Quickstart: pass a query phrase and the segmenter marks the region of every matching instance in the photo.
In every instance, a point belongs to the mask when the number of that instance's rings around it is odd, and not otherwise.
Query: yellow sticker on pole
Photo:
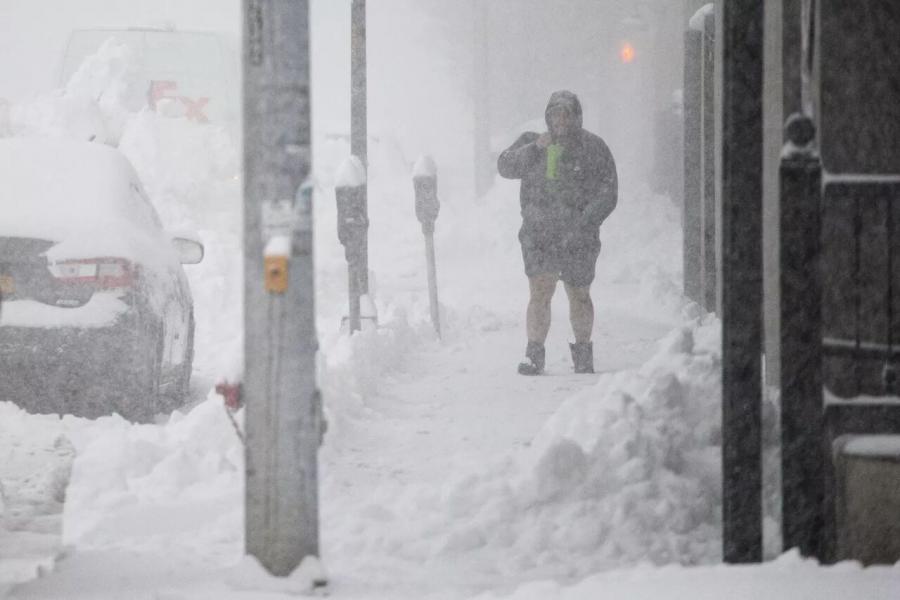
[[[288,285],[288,257],[284,256],[266,256],[264,260],[265,280],[265,286],[267,291],[271,293],[286,293]]]
[[[279,235],[271,238],[266,245],[264,252],[264,277],[266,290],[271,293],[286,293],[288,286],[289,258],[291,245],[290,237]]]

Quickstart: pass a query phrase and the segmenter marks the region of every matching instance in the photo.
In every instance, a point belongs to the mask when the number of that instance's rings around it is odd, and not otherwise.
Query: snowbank
[[[720,374],[717,321],[708,321],[677,329],[661,342],[657,354],[639,369],[603,375],[594,387],[567,400],[549,420],[526,453],[513,454],[475,472],[451,474],[442,489],[411,489],[399,497],[383,497],[374,489],[366,509],[343,516],[334,537],[339,546],[330,551],[364,560],[381,555],[414,562],[463,561],[488,578],[540,573],[556,577],[583,576],[602,569],[645,562],[697,564],[719,561],[721,543],[719,531],[720,512],[719,435]],[[385,520],[392,524],[389,529],[375,525]],[[403,519],[405,514],[417,514],[415,520]]]
[[[81,550],[127,548],[171,555],[201,556],[203,560],[233,562],[239,558],[242,540],[242,508],[243,450],[220,398],[211,393],[208,399],[186,415],[178,412],[163,426],[132,425],[116,417],[97,420],[90,438],[77,439],[78,457],[74,465],[64,511],[63,540]]]

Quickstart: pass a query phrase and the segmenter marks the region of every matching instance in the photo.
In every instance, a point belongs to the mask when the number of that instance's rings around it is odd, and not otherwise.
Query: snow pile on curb
[[[348,515],[334,526],[346,530],[333,536],[349,546],[335,549],[340,556],[356,556],[364,563],[376,555],[384,562],[467,562],[489,582],[492,577],[542,574],[553,577],[574,577],[609,568],[643,562],[692,564],[717,561],[720,553],[719,407],[721,395],[717,321],[711,319],[675,330],[662,341],[654,358],[638,369],[602,376],[596,386],[565,401],[536,437],[529,452],[502,459],[476,473],[453,478],[441,489],[416,488],[398,497],[372,497],[369,506],[356,515]],[[375,525],[371,520],[392,522],[390,529]],[[401,518],[410,514],[419,515],[414,522]]]
[[[387,317],[383,314],[378,329],[358,332],[351,337],[339,332],[329,333],[324,337],[318,379],[323,392],[328,429],[325,445],[330,450],[352,435],[353,426],[365,427],[365,421],[378,418],[378,414],[368,407],[366,399],[377,394],[385,378],[405,370],[410,357],[427,345],[436,343],[431,325],[420,319],[411,322],[406,312],[398,307],[389,304]]]
[[[234,564],[243,553],[243,449],[226,415],[221,398],[211,391],[206,400],[186,414],[178,411],[163,425],[133,425],[116,416],[85,422],[84,430],[73,436],[78,450],[64,512],[64,542],[83,550],[120,548],[198,557],[220,567]],[[377,331],[364,332],[351,338],[340,337],[333,341],[333,350],[324,360],[322,380],[329,421],[326,443],[332,449],[366,421],[378,417],[365,406],[365,396],[375,392],[383,375],[402,369],[405,355],[425,340],[432,339],[431,334],[409,325],[400,315]],[[244,414],[238,413],[239,426]]]
[[[237,560],[242,548],[242,526],[243,450],[219,398],[211,393],[209,398],[186,415],[176,411],[165,426],[132,425],[117,417],[104,418],[96,422],[90,437],[82,440],[74,466],[64,511],[63,541],[80,549],[127,548],[224,560],[227,565]]]
[[[719,531],[720,477],[719,465],[721,384],[717,321],[711,319],[699,326],[678,328],[661,341],[657,355],[637,370],[620,372],[602,379],[596,387],[573,397],[561,406],[533,441],[532,472],[524,490],[537,510],[552,527],[549,546],[584,552],[589,557],[580,572],[645,561],[661,564],[676,562],[691,564],[718,560],[720,549]],[[572,502],[581,505],[570,515]]]

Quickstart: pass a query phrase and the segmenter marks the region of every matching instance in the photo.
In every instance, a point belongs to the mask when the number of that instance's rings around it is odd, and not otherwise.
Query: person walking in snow
[[[526,275],[529,279],[530,295],[526,316],[527,334],[526,358],[517,368],[522,375],[540,375],[545,367],[545,342],[550,326],[552,297],[559,280],[563,281],[570,305],[570,318],[575,340],[570,346],[575,373],[594,373],[592,338],[594,311],[590,290],[601,245],[599,237],[600,226],[617,205],[618,186],[615,162],[609,149],[601,138],[582,128],[582,107],[576,95],[568,91],[557,91],[552,94],[545,110],[546,133],[525,132],[498,157],[498,172],[504,178],[521,179],[520,196],[522,223],[519,234]]]

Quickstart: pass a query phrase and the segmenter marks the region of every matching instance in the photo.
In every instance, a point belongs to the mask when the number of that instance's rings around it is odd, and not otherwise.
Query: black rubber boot
[[[593,347],[592,342],[570,343],[570,348],[573,360],[575,373],[582,374],[594,374],[593,357]]]
[[[526,348],[526,359],[518,365],[518,374],[525,375],[531,376],[543,374],[545,363],[545,348],[543,344],[529,341]]]

